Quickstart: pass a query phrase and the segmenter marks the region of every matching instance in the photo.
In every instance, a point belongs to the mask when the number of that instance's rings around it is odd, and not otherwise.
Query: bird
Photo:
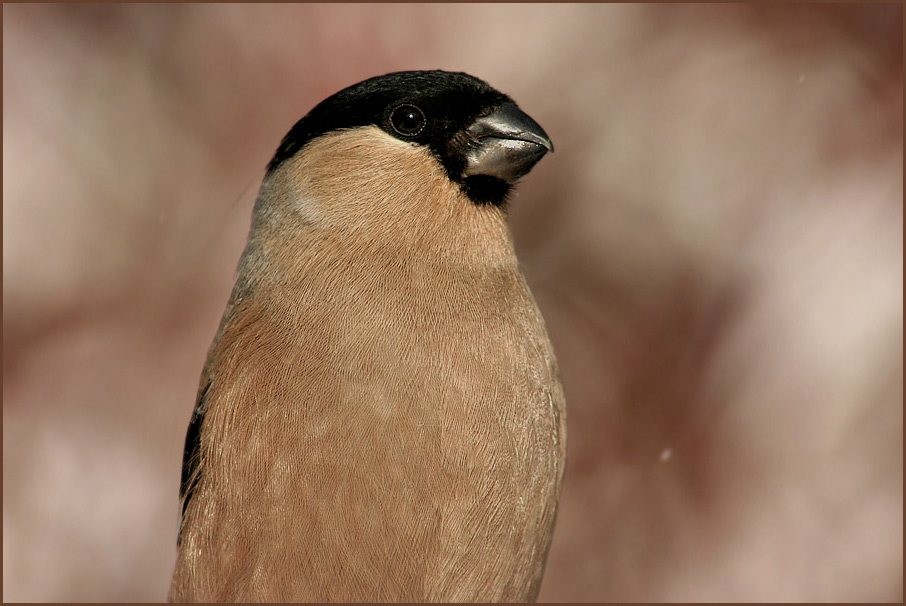
[[[327,97],[290,128],[269,162],[254,206],[248,238],[237,267],[235,284],[205,362],[185,442],[180,492],[181,513],[175,568],[168,597],[171,602],[521,602],[537,600],[555,522],[566,457],[565,399],[554,349],[540,311],[521,270],[507,221],[514,187],[553,146],[546,132],[508,96],[467,73],[436,70],[397,72],[369,78]]]

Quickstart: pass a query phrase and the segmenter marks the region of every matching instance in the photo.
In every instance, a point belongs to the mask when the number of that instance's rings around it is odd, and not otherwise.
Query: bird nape
[[[394,73],[365,80],[326,98],[290,129],[267,168],[233,290],[203,369],[198,399],[187,434],[181,492],[182,514],[177,561],[169,596],[171,601],[531,601],[537,596],[552,535],[565,459],[565,403],[555,356],[541,314],[518,266],[503,206],[511,187],[554,147],[543,129],[504,94],[464,72],[423,71]]]

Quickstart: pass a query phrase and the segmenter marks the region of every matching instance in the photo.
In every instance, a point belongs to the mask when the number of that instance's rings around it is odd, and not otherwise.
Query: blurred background
[[[3,591],[4,601],[162,601],[166,596],[175,555],[181,450],[204,359],[228,296],[263,169],[287,129],[321,99],[366,77],[409,68],[468,71],[509,94],[548,131],[557,148],[525,180],[511,206],[511,222],[521,262],[545,316],[561,365],[569,409],[569,457],[557,527],[541,596],[542,601],[780,600],[903,601],[903,19],[901,5],[122,5],[5,5],[3,9]]]

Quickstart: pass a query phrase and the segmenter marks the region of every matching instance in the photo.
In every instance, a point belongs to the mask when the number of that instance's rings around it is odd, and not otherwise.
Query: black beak
[[[511,184],[529,172],[534,165],[549,151],[553,153],[553,145],[544,130],[533,119],[523,112],[513,102],[508,102],[487,116],[477,119],[467,130],[470,140],[466,156],[466,166],[463,172],[463,177],[482,175],[498,178]]]

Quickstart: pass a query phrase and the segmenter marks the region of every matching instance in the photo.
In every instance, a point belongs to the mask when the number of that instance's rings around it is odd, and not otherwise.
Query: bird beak
[[[507,102],[492,113],[475,121],[465,130],[470,138],[463,177],[482,175],[495,177],[511,183],[528,173],[531,169],[548,151],[553,152],[554,148],[549,138],[540,125],[511,102]]]

